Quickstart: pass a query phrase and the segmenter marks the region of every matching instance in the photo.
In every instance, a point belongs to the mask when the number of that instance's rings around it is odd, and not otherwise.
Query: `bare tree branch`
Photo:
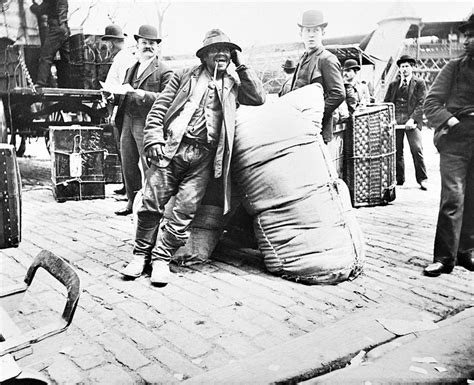
[[[87,13],[80,25],[82,27],[88,19],[90,15],[92,9],[98,5],[99,0],[91,0],[91,1],[88,8]]]

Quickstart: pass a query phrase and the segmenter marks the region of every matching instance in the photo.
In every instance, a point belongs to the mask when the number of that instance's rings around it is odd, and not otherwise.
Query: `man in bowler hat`
[[[108,60],[112,62],[108,71],[105,75],[105,78],[99,78],[100,81],[105,81],[106,86],[119,86],[123,84],[127,69],[133,66],[137,62],[137,58],[131,50],[124,47],[126,34],[124,34],[121,27],[114,24],[105,26],[105,34],[100,38],[106,44],[110,54]],[[121,127],[120,129],[113,125],[113,133],[115,141],[115,146],[120,159],[121,159],[120,146]],[[125,186],[114,191],[116,194],[126,194]]]
[[[126,34],[124,34],[121,27],[114,24],[112,24],[105,27],[105,33],[100,39],[105,42],[110,52],[110,56],[109,59],[112,63],[106,77],[105,82],[110,85],[122,85],[124,80],[127,69],[133,66],[137,61],[137,59],[133,52],[128,49],[124,48]]]
[[[395,117],[397,125],[404,125],[405,129],[396,129],[396,173],[397,185],[403,185],[405,181],[404,148],[404,138],[407,137],[414,164],[416,180],[422,190],[427,190],[427,176],[426,167],[424,162],[421,131],[423,120],[423,105],[426,94],[426,89],[425,82],[413,75],[413,70],[416,65],[416,60],[408,55],[402,55],[397,61],[400,77],[391,83],[388,88],[384,101],[395,103]]]
[[[150,25],[141,25],[138,34],[134,35],[137,45],[136,56],[138,61],[126,71],[123,84],[130,84],[130,91],[120,97],[115,121],[117,128],[121,130],[120,143],[122,167],[127,198],[127,205],[114,213],[118,215],[131,215],[134,197],[141,188],[144,177],[140,171],[139,162],[144,174],[148,168],[143,146],[143,140],[145,120],[156,98],[164,89],[172,75],[172,71],[163,63],[159,59],[157,52],[158,45],[161,41],[156,28]]]
[[[206,33],[202,47],[195,53],[201,61],[200,65],[182,70],[174,74],[165,90],[158,96],[147,118],[145,130],[144,145],[147,158],[152,162],[147,174],[142,204],[137,213],[138,219],[132,261],[121,271],[123,275],[133,278],[141,276],[148,260],[152,260],[151,284],[163,286],[170,281],[169,261],[179,247],[185,244],[189,236],[189,227],[211,178],[221,178],[224,192],[223,203],[225,213],[229,210],[230,196],[230,183],[229,174],[235,128],[236,111],[238,104],[258,106],[265,102],[265,93],[261,82],[255,72],[242,63],[240,47],[233,43],[220,29],[213,29]],[[176,196],[171,216],[163,226],[157,239],[158,228],[165,207],[172,195]],[[227,70],[231,60],[235,66],[235,75],[231,75]]]
[[[435,128],[434,141],[440,156],[441,192],[439,211],[434,246],[434,256],[433,263],[428,265],[424,270],[424,274],[428,276],[438,276],[443,273],[451,273],[456,263],[471,271],[474,270],[474,86],[474,15],[471,15],[468,21],[458,28],[465,35],[464,48],[465,52],[463,56],[452,60],[445,65],[435,80],[426,98],[424,110],[430,124]]]
[[[292,78],[296,68],[296,66],[293,60],[289,59],[288,59],[282,64],[282,68],[285,75],[285,80],[281,87],[280,91],[279,92],[279,96],[281,96],[289,92],[290,91],[291,83]]]
[[[354,59],[346,59],[343,65],[343,75],[344,85],[346,92],[346,102],[348,107],[349,113],[353,113],[358,107],[367,105],[370,101],[370,93],[367,85],[362,83],[357,80],[357,74],[361,68],[357,61]]]
[[[341,68],[337,57],[324,48],[322,41],[325,29],[328,23],[324,21],[323,13],[318,10],[308,10],[303,13],[301,23],[298,23],[300,30],[300,35],[303,41],[305,48],[305,52],[299,61],[292,79],[290,91],[297,89],[316,82],[320,83],[323,87],[325,104],[322,122],[322,136],[325,143],[331,141],[333,137],[333,113],[337,108],[345,99],[345,92],[341,72]]]

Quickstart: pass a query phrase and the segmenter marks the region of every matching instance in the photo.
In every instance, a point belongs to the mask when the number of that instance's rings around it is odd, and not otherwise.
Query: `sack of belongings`
[[[242,107],[238,109],[233,155],[232,176],[241,189],[245,199],[244,204],[247,210],[254,218],[254,230],[268,270],[285,278],[311,284],[334,284],[360,274],[364,252],[362,234],[353,213],[347,186],[337,177],[320,132],[324,100],[321,86],[315,84],[292,92],[276,101],[259,107]]]

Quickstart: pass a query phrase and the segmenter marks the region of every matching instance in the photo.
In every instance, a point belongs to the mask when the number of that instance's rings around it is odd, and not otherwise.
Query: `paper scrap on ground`
[[[448,371],[449,370],[445,368],[440,366],[436,366],[434,367],[435,369],[436,370],[441,373]]]
[[[128,92],[132,92],[134,90],[132,86],[129,84],[116,85],[107,83],[105,82],[100,82],[101,88],[105,91],[109,92],[113,94],[124,95]]]
[[[385,329],[395,334],[400,336],[415,332],[430,330],[434,330],[439,327],[433,322],[429,320],[422,320],[412,321],[400,319],[392,319],[380,318],[375,320],[380,323]]]
[[[412,361],[414,362],[423,363],[437,363],[437,360],[433,357],[412,357]]]
[[[357,366],[361,365],[363,361],[366,354],[367,353],[363,350],[361,350],[356,356],[351,359],[350,364],[352,366]]]
[[[422,374],[428,374],[427,370],[424,369],[419,367],[414,366],[410,366],[409,369],[409,371],[416,372]]]

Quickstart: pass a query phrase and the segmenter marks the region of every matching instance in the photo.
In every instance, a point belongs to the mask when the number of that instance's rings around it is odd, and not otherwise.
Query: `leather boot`
[[[457,256],[457,264],[465,268],[470,271],[474,271],[474,253],[473,251],[469,251],[467,252],[459,252]]]
[[[143,272],[146,265],[146,257],[142,255],[134,255],[132,261],[120,271],[121,274],[128,278],[136,278],[140,276]]]
[[[152,262],[152,273],[150,279],[151,283],[158,286],[164,286],[172,280],[173,276],[169,268],[169,263],[165,261],[161,260],[156,260]]]
[[[155,243],[160,219],[160,216],[152,213],[142,213],[139,217],[138,215],[134,249],[133,250],[133,259],[125,268],[121,270],[121,274],[129,278],[137,278],[142,274],[147,264],[151,258],[151,253]]]

